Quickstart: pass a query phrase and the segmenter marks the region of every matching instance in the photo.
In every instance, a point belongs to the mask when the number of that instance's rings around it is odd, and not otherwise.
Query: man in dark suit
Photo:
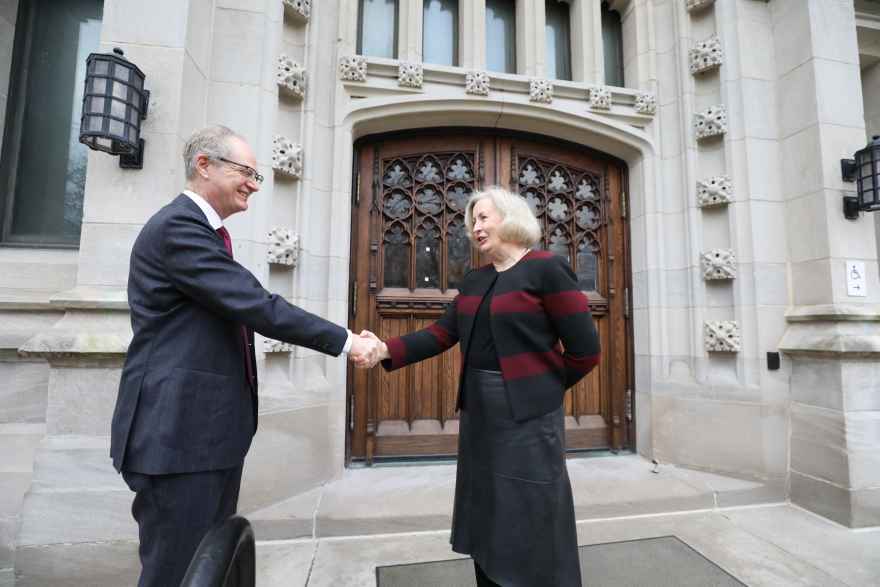
[[[122,374],[111,430],[111,458],[136,496],[131,511],[139,526],[141,573],[139,586],[178,586],[201,539],[211,526],[236,512],[243,462],[257,426],[257,381],[252,332],[337,356],[345,351],[358,365],[374,361],[378,352],[376,343],[299,308],[266,291],[249,271],[233,260],[231,240],[222,220],[248,208],[248,200],[262,182],[253,152],[245,140],[226,127],[210,127],[194,133],[183,150],[188,188],[146,222],[132,249],[128,287],[133,335]]]

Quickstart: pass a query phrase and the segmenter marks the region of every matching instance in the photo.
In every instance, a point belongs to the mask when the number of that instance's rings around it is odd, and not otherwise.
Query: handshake
[[[352,334],[352,346],[349,351],[349,357],[356,367],[363,368],[372,368],[377,363],[382,360],[390,357],[388,350],[387,345],[382,341],[373,333],[367,330],[363,330],[360,334]]]

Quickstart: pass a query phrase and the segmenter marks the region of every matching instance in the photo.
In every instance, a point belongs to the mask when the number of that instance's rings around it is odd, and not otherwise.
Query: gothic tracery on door
[[[633,431],[631,396],[631,338],[629,324],[629,265],[624,172],[621,163],[579,147],[542,139],[453,132],[366,142],[357,148],[357,194],[353,208],[351,330],[369,329],[385,338],[424,328],[438,318],[457,292],[456,286],[469,269],[486,263],[471,248],[464,227],[464,206],[472,192],[497,183],[524,195],[541,223],[544,237],[540,246],[568,258],[591,305],[603,348],[602,362],[589,376],[566,394],[566,439],[569,450],[632,447]],[[455,455],[459,416],[454,412],[461,355],[457,346],[442,355],[392,373],[380,369],[350,371],[350,458],[371,460],[375,457],[436,456]]]

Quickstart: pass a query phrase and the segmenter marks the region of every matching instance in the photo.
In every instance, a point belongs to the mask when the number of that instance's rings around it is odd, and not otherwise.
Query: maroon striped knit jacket
[[[513,417],[521,421],[551,412],[560,406],[566,389],[578,382],[598,363],[600,354],[599,341],[586,296],[578,290],[575,275],[563,258],[547,251],[531,251],[511,268],[498,274],[490,264],[465,275],[457,296],[440,319],[425,329],[386,340],[390,358],[381,363],[386,370],[394,370],[439,354],[460,342],[463,357],[457,408],[461,409],[461,389],[475,315],[483,297],[497,278],[490,309],[490,325]],[[564,344],[564,353],[558,344]]]

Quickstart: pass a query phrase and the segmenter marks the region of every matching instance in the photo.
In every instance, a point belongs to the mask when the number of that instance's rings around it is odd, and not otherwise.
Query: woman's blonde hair
[[[465,222],[468,237],[474,244],[473,229],[474,223],[473,208],[480,201],[486,199],[490,200],[498,211],[502,220],[498,233],[499,238],[503,241],[515,243],[525,247],[532,247],[541,240],[541,226],[524,198],[499,186],[491,186],[481,191],[475,192],[468,200],[465,211]]]

